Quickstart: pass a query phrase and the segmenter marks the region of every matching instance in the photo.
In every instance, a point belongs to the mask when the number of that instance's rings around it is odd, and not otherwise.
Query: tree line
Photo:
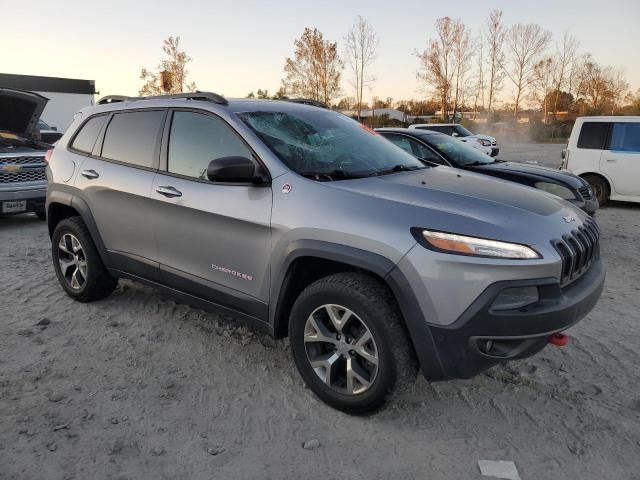
[[[343,37],[342,42],[327,39],[317,28],[305,28],[299,38],[295,39],[293,55],[285,59],[281,88],[273,95],[262,89],[249,93],[247,97],[266,98],[303,97],[313,99],[341,109],[353,110],[359,119],[364,108],[396,108],[412,115],[432,115],[438,112],[442,119],[456,118],[462,112],[489,115],[498,111],[517,114],[531,104],[542,113],[544,120],[557,118],[560,112],[578,115],[601,114],[640,114],[640,89],[632,94],[622,69],[599,64],[589,53],[580,51],[579,41],[568,31],[555,41],[551,32],[534,23],[506,25],[501,10],[490,11],[480,32],[473,32],[462,20],[449,17],[438,18],[435,22],[435,35],[428,40],[424,49],[414,51],[417,70],[416,74],[430,94],[430,98],[403,100],[373,98],[370,104],[363,99],[377,81],[371,72],[377,57],[379,38],[372,26],[360,15]],[[139,94],[146,95],[167,92],[196,90],[195,83],[187,81],[186,65],[192,60],[180,47],[180,37],[169,37],[162,46],[166,58],[158,65],[157,73],[142,68],[140,77],[144,82]],[[506,98],[503,93],[507,87],[513,96]],[[346,70],[346,87],[342,82]]]

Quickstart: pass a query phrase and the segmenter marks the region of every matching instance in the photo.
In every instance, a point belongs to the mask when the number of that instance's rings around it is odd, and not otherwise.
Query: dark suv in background
[[[41,220],[45,218],[46,177],[45,172],[47,152],[52,146],[36,139],[37,124],[48,99],[35,93],[5,88],[0,88],[0,216],[34,211]]]

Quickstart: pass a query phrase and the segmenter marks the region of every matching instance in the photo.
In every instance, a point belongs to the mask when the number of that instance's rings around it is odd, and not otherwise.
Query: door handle
[[[604,160],[608,163],[614,163],[618,160],[615,158],[607,158]]]
[[[88,179],[95,179],[99,177],[99,174],[94,170],[83,170],[82,172],[81,170],[81,175]]]
[[[160,193],[160,194],[170,198],[176,197],[180,197],[182,196],[182,192],[171,186],[157,186],[156,188],[156,192]]]

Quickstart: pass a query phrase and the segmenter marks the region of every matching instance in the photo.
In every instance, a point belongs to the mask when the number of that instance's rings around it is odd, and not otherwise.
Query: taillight
[[[49,163],[50,159],[54,149],[50,149],[48,150],[47,150],[44,157],[45,163]]]

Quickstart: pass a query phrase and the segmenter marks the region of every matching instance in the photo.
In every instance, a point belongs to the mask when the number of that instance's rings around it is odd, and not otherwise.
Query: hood
[[[483,175],[442,166],[422,170],[351,180],[331,182],[323,184],[338,189],[345,190],[385,202],[375,207],[382,211],[388,202],[401,206],[398,214],[411,219],[412,226],[428,227],[438,230],[454,232],[487,238],[499,238],[526,244],[545,243],[561,234],[567,225],[562,219],[567,214],[583,220],[585,214],[569,203],[557,197],[533,188]]]
[[[0,87],[0,131],[7,131],[25,137],[31,136],[34,132],[38,121],[48,101],[47,98],[35,93],[31,92]]]
[[[495,137],[483,134],[476,134],[469,136],[463,138],[477,138],[491,141],[492,143],[497,141],[496,140]]]
[[[510,162],[495,162],[487,165],[471,167],[473,170],[481,173],[485,173],[507,179],[521,178],[525,177],[533,183],[540,181],[547,181],[569,187],[575,190],[587,185],[587,182],[576,175],[570,172],[558,170],[542,166]]]

